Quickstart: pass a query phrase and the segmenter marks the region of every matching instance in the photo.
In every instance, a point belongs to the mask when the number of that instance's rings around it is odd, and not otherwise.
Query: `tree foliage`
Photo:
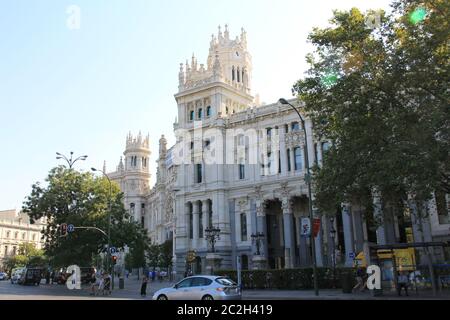
[[[122,200],[123,195],[117,185],[113,183],[111,189],[111,224],[109,224],[109,212],[110,186],[106,178],[95,178],[91,173],[83,173],[61,166],[51,169],[46,180],[46,187],[39,183],[33,184],[31,193],[26,199],[23,206],[23,211],[29,215],[32,220],[43,218],[48,222],[44,231],[45,241],[45,249],[51,263],[55,267],[66,266],[72,264],[76,264],[80,266],[89,266],[94,256],[106,250],[107,238],[101,233],[91,229],[77,229],[65,237],[61,237],[59,227],[63,223],[72,224],[76,227],[97,227],[107,232],[110,226],[111,245],[117,248],[122,248],[126,245],[131,248],[149,240],[145,232],[139,224],[130,220],[130,216],[124,207]]]
[[[428,200],[435,190],[449,191],[449,73],[449,1],[440,0],[414,1],[399,0],[392,2],[392,13],[370,11],[365,14],[354,8],[349,11],[335,11],[329,28],[313,30],[309,37],[316,50],[307,57],[309,68],[305,76],[294,85],[293,91],[304,104],[306,114],[312,119],[316,134],[331,141],[333,145],[324,156],[323,166],[314,168],[314,185],[316,189],[316,204],[323,213],[333,213],[339,203],[356,199],[367,207],[371,207],[371,192],[375,189],[381,192],[385,200],[394,203],[403,201],[408,194],[421,201]],[[368,23],[374,15],[378,15],[379,23]]]

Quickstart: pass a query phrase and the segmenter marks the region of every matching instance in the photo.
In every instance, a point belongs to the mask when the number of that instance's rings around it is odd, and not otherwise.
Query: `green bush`
[[[314,287],[313,278],[313,268],[300,268],[298,269],[262,270],[243,270],[241,273],[243,287],[247,289],[263,289],[265,288],[291,290],[300,289],[311,289]],[[335,282],[333,279],[333,268],[317,268],[318,280],[318,284],[320,289],[342,288],[342,278],[344,274],[351,273],[352,284],[354,282],[354,270],[351,268],[336,268]],[[237,282],[237,272],[234,270],[217,270],[215,273],[222,276],[227,276]],[[272,276],[267,277],[268,273]]]

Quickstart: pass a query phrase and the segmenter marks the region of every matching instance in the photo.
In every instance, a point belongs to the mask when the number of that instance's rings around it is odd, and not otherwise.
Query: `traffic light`
[[[60,225],[60,236],[63,237],[67,236],[68,232],[67,229],[67,225],[68,224],[64,223]]]
[[[115,265],[116,265],[117,261],[117,256],[113,256],[111,257],[112,261],[112,264]]]

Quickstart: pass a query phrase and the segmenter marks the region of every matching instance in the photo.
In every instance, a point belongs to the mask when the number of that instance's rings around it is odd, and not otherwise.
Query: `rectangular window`
[[[141,224],[142,228],[145,228],[145,218],[143,215],[141,218]]]
[[[213,224],[213,214],[211,208],[209,212],[208,211],[209,219],[209,223],[208,227],[209,227],[211,228]],[[211,202],[210,205],[211,207]]]
[[[278,173],[281,173],[281,152],[279,149],[278,154]]]
[[[294,147],[294,152],[295,164],[294,162],[295,167],[295,171],[299,171],[302,170],[302,154],[301,149],[300,147],[296,147],[295,149]]]
[[[289,132],[289,128],[288,124],[285,124],[285,133],[288,133]]]
[[[202,183],[202,164],[196,164],[195,167],[195,177],[196,179],[195,178],[196,183]]]
[[[247,218],[245,213],[243,213],[240,215],[241,231],[241,241],[247,241]]]
[[[290,149],[287,149],[287,169],[290,173],[291,169],[291,154]]]
[[[189,215],[189,235],[190,239],[193,239],[193,215],[191,212]]]
[[[239,164],[239,179],[241,180],[245,179],[245,165],[243,164]]]
[[[199,238],[203,238],[203,213],[201,210],[199,213]]]
[[[436,205],[437,212],[438,214],[439,224],[449,224],[450,222],[449,216],[450,202],[450,196],[444,192],[440,191],[436,191],[435,193]]]
[[[292,131],[299,131],[300,129],[300,127],[299,122],[293,122],[291,125]]]

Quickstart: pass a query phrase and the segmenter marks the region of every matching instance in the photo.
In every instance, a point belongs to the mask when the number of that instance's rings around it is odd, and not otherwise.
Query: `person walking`
[[[146,297],[147,285],[148,281],[148,277],[146,276],[144,276],[142,281],[141,288],[141,297],[145,298]]]
[[[397,286],[398,292],[398,296],[402,296],[401,293],[401,289],[404,288],[405,290],[406,296],[410,296],[408,294],[408,290],[409,280],[407,275],[403,272],[402,272],[398,275],[397,282],[398,282]]]
[[[365,276],[365,272],[364,268],[360,267],[359,267],[356,272],[356,278],[357,284],[353,287],[352,291],[359,289],[360,292],[364,290],[366,286],[364,280]]]
[[[155,281],[156,273],[154,269],[151,273],[152,282],[154,282]]]

